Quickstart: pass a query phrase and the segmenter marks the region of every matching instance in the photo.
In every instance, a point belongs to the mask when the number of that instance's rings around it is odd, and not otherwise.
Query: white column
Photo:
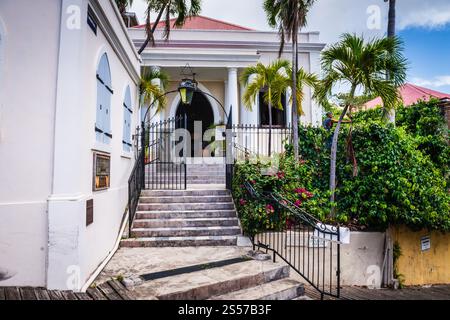
[[[286,115],[286,125],[292,125],[292,99],[291,101],[292,93],[292,89],[290,88],[289,87],[286,91],[286,111],[285,109]]]
[[[230,105],[229,101],[228,92],[228,82],[226,79],[224,82],[224,107],[227,113],[228,115],[229,113]],[[226,120],[224,115],[224,121],[225,125],[227,121],[227,118]]]
[[[248,124],[251,125],[258,125],[259,111],[259,95],[255,100],[252,106],[252,111],[247,111],[248,113]],[[249,80],[249,82],[252,82],[256,76],[257,75],[252,75]]]
[[[228,102],[232,107],[232,123],[235,124],[239,124],[239,109],[240,105],[239,104],[238,83],[237,68],[228,68]],[[231,108],[228,105],[227,109]]]

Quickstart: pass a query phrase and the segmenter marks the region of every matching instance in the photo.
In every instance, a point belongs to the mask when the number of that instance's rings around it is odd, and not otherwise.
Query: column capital
[[[227,68],[229,73],[237,73],[238,69],[237,67],[229,67]]]

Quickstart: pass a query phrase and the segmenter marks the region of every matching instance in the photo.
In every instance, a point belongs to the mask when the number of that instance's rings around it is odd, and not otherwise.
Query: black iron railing
[[[323,223],[278,194],[274,193],[258,193],[248,181],[244,186],[251,197],[272,205],[276,214],[289,213],[285,227],[279,230],[268,231],[251,236],[254,249],[258,248],[273,252],[274,263],[277,256],[287,263],[290,267],[298,273],[314,288],[321,294],[322,300],[325,295],[336,297],[340,297],[340,226],[331,226]]]
[[[187,149],[186,144],[191,142],[186,137],[182,138],[176,136],[176,129],[183,128],[186,126],[185,117],[180,116],[152,124],[146,129],[145,144],[145,189],[154,190],[182,190],[186,189],[187,177],[186,159]],[[182,149],[180,144],[184,144]],[[177,154],[177,150],[181,151]]]
[[[138,205],[139,199],[141,192],[145,187],[145,148],[138,149],[138,154],[136,160],[135,165],[130,176],[128,183],[128,200],[129,222],[130,235],[132,226],[135,216]],[[141,145],[144,145],[145,128],[143,128],[140,135],[136,135],[136,137],[140,137]],[[137,141],[137,145],[139,145],[139,141]]]

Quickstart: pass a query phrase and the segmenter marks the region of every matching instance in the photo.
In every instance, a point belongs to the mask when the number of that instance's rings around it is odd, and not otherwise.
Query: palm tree
[[[166,107],[167,103],[164,93],[165,88],[168,86],[169,79],[167,74],[157,69],[149,68],[151,69],[145,69],[141,78],[140,88],[141,104],[150,106],[153,105],[157,107],[155,114],[160,112]],[[146,118],[141,120],[146,122]],[[150,117],[147,121],[150,122]]]
[[[173,27],[179,27],[183,26],[186,20],[191,17],[196,16],[201,12],[201,0],[147,0],[147,10],[146,29],[147,37],[138,52],[140,54],[143,52],[150,42],[154,45],[154,33],[162,17],[165,16],[164,38],[168,40],[172,28],[170,21],[171,16],[176,17]],[[158,14],[156,19],[152,26],[151,19],[151,12],[157,12]]]
[[[348,85],[350,89],[347,101],[344,101],[344,107],[334,132],[331,150],[331,157],[330,180],[331,202],[335,203],[336,175],[336,162],[338,138],[342,122],[355,98],[357,91],[362,91],[366,94],[380,96],[383,101],[385,107],[389,110],[394,108],[399,100],[397,87],[405,83],[406,75],[406,60],[402,53],[403,47],[401,41],[398,37],[378,39],[365,43],[363,38],[349,34],[344,34],[338,43],[330,47],[322,53],[322,65],[324,76],[314,95],[321,101],[327,101],[336,85]],[[330,215],[334,216],[335,212],[334,206]],[[385,77],[389,74],[393,75],[389,78]]]
[[[132,6],[133,4],[133,0],[115,0],[115,1],[120,12],[122,16],[127,12],[127,8]]]
[[[304,114],[302,105],[304,98],[304,87],[307,86],[311,88],[315,89],[319,83],[318,77],[315,74],[306,72],[301,66],[297,71],[295,82],[292,76],[293,72],[292,67],[288,69],[289,79],[289,86],[292,90],[292,92],[296,92],[297,108],[297,114],[302,115]],[[291,96],[291,103],[294,98],[295,97]],[[297,88],[297,90],[294,90],[294,84]]]
[[[396,33],[396,0],[384,0],[385,2],[389,2],[389,6],[388,23],[388,37],[395,37]]]
[[[264,91],[264,101],[268,104],[269,124],[269,138],[268,155],[271,156],[272,118],[272,107],[274,107],[283,110],[282,99],[282,95],[286,90],[288,88],[289,80],[287,73],[290,68],[290,63],[286,60],[276,60],[276,61],[267,66],[266,66],[259,62],[256,66],[252,66],[245,69],[241,77],[241,81],[245,87],[244,97],[243,98],[245,107],[252,111],[252,107],[261,91]]]
[[[292,71],[293,87],[297,88],[295,75],[298,69],[298,33],[307,23],[306,17],[315,0],[264,0],[264,9],[267,15],[269,25],[273,28],[278,28],[280,36],[280,46],[279,57],[283,53],[286,40],[291,41],[292,39],[292,64],[293,66]],[[294,148],[294,154],[296,160],[299,156],[298,129],[298,106],[297,95],[294,94],[292,101],[293,140]]]
[[[392,38],[396,36],[396,0],[384,0],[385,2],[389,2],[388,24],[388,29],[387,34],[389,38]],[[394,108],[390,112],[386,112],[386,108],[385,110],[384,114],[388,114],[389,118],[389,122],[393,123],[395,126],[396,113]],[[388,78],[392,75],[388,74],[387,76]]]

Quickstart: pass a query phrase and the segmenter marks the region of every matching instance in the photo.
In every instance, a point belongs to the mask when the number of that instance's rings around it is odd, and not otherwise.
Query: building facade
[[[135,160],[132,147],[132,132],[138,121],[138,90],[140,78],[140,59],[128,35],[126,27],[113,0],[55,0],[25,1],[1,0],[0,5],[0,216],[0,286],[40,286],[52,289],[81,289],[115,246],[127,203],[128,178]]]
[[[209,95],[197,95],[188,116],[203,121],[203,128],[227,122],[225,114],[231,114],[233,124],[267,125],[268,114],[259,98],[250,112],[242,104],[244,86],[239,80],[242,69],[260,62],[267,64],[278,58],[279,41],[277,33],[258,31],[203,17],[190,19],[184,29],[172,30],[170,41],[162,41],[162,30],[157,31],[157,46],[147,48],[140,57],[135,49],[145,39],[145,30],[139,27],[127,28],[113,0],[1,0],[0,5],[0,218],[0,286],[28,286],[79,291],[90,283],[103,263],[116,249],[123,231],[128,201],[128,179],[135,163],[135,130],[140,124],[147,108],[140,108],[139,88],[141,71],[147,68],[159,68],[168,73],[172,81],[166,91],[175,90],[184,76],[181,71],[188,63],[195,74],[201,90]],[[318,32],[300,34],[300,65],[308,72],[320,73],[319,57],[324,44],[320,43]],[[305,88],[302,123],[316,125],[321,123],[322,110],[311,98],[311,89]],[[174,93],[168,97],[168,106],[161,114],[150,110],[151,121],[156,122],[176,116],[180,111],[180,96]],[[274,114],[275,126],[286,127],[291,123],[290,93],[286,92],[284,110]],[[291,59],[289,43],[282,58]]]
[[[243,97],[245,86],[239,79],[243,70],[258,63],[268,64],[278,59],[279,45],[280,45],[278,32],[259,31],[206,17],[198,16],[187,20],[186,24],[180,29],[172,29],[169,41],[163,40],[163,22],[157,27],[155,46],[149,46],[142,52],[143,68],[158,68],[167,73],[171,81],[166,91],[174,90],[185,75],[183,70],[187,63],[195,74],[200,90],[215,97],[224,106],[227,114],[231,114],[233,124],[243,124],[259,126],[268,125],[268,112],[261,99],[256,99],[251,111],[243,105]],[[320,75],[320,54],[325,45],[319,41],[319,32],[311,32],[299,34],[299,65],[308,72]],[[214,99],[207,96],[195,98],[190,112],[197,112],[202,114],[202,120],[196,113],[189,116],[201,119],[206,127],[215,124],[226,123],[223,110]],[[300,120],[305,124],[320,125],[323,114],[321,107],[311,99],[312,93],[310,88],[305,88],[304,100],[302,104],[304,113]],[[163,120],[176,116],[180,109],[180,97],[172,94],[168,99],[168,104],[163,113],[155,114],[151,111],[151,121]],[[290,92],[286,92],[283,112],[274,112],[274,126],[287,126],[292,122],[291,113]],[[129,29],[130,36],[138,48],[146,38],[144,25]],[[286,44],[284,52],[280,58],[292,61],[292,44]]]

